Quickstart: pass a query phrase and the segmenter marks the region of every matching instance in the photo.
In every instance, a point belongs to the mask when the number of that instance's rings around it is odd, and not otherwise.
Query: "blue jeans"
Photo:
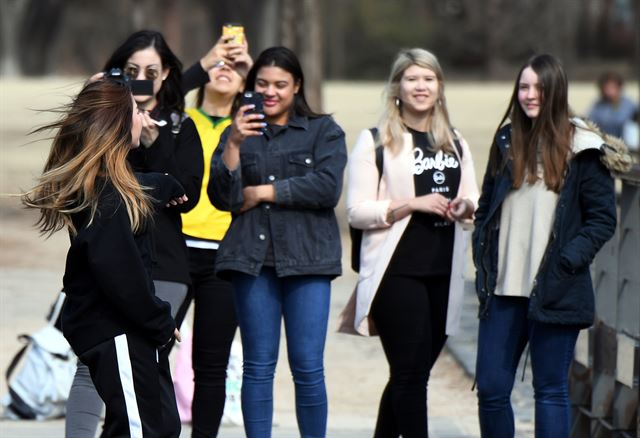
[[[248,438],[260,438],[271,437],[273,410],[273,381],[278,355],[282,317],[284,319],[289,363],[295,386],[296,410],[299,430],[302,437],[324,437],[326,433],[327,413],[327,398],[324,377],[323,355],[326,337],[330,303],[330,276],[296,276],[277,278],[274,268],[263,268],[258,277],[235,272],[232,277],[235,293],[236,311],[241,333],[244,360],[242,392],[242,407],[245,431]]]
[[[535,420],[536,438],[563,438],[569,436],[570,424],[570,411],[568,395],[568,374],[579,329],[575,327],[542,323],[528,320],[527,313],[529,302],[528,298],[493,296],[489,305],[489,317],[480,321],[476,369],[476,374],[479,404],[479,418],[482,437],[493,438],[514,437],[514,417],[510,399],[519,360],[527,343],[529,342],[535,399]]]

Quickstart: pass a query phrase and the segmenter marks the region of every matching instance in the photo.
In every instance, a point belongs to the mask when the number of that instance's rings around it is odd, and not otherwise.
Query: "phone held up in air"
[[[235,23],[228,23],[222,26],[222,36],[233,36],[233,40],[228,41],[236,44],[244,44],[244,28],[242,25]]]
[[[253,91],[244,91],[242,95],[240,105],[243,106],[253,104],[254,108],[247,111],[245,114],[264,114],[263,109],[263,102],[264,98],[262,93],[257,92]],[[261,130],[264,131],[264,129]]]

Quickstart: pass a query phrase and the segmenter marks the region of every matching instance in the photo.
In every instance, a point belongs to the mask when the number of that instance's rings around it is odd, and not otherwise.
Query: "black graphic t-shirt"
[[[439,215],[418,212],[414,212],[395,250],[387,270],[388,273],[417,276],[434,275],[450,275],[453,250],[454,230],[454,224]],[[409,129],[413,137],[414,149],[414,162],[413,171],[416,197],[437,192],[451,201],[455,198],[459,187],[461,175],[460,163],[456,155],[439,151],[435,153],[430,150],[430,134]]]

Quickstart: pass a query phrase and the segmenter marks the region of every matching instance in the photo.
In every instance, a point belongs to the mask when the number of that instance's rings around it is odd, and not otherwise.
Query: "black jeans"
[[[450,276],[413,277],[385,274],[372,305],[371,314],[379,334],[386,357],[390,367],[390,377],[381,398],[374,438],[398,438],[401,434],[403,438],[424,438],[428,436],[427,409],[427,385],[431,369],[444,345],[446,338],[445,330]]]
[[[193,328],[192,363],[194,374],[194,392],[192,404],[192,437],[216,437],[224,410],[226,392],[225,387],[226,372],[231,346],[237,326],[232,284],[219,278],[214,274],[215,260],[217,251],[209,249],[189,248],[189,263],[193,294],[195,303]]]

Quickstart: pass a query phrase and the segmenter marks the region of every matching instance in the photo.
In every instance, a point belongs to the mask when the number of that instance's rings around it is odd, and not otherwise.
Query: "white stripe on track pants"
[[[179,437],[181,427],[168,362],[167,355],[159,355],[155,346],[145,338],[134,334],[124,334],[99,344],[80,355],[80,360],[88,366],[96,389],[105,403],[105,420],[102,438],[123,437],[140,438],[168,438]]]

